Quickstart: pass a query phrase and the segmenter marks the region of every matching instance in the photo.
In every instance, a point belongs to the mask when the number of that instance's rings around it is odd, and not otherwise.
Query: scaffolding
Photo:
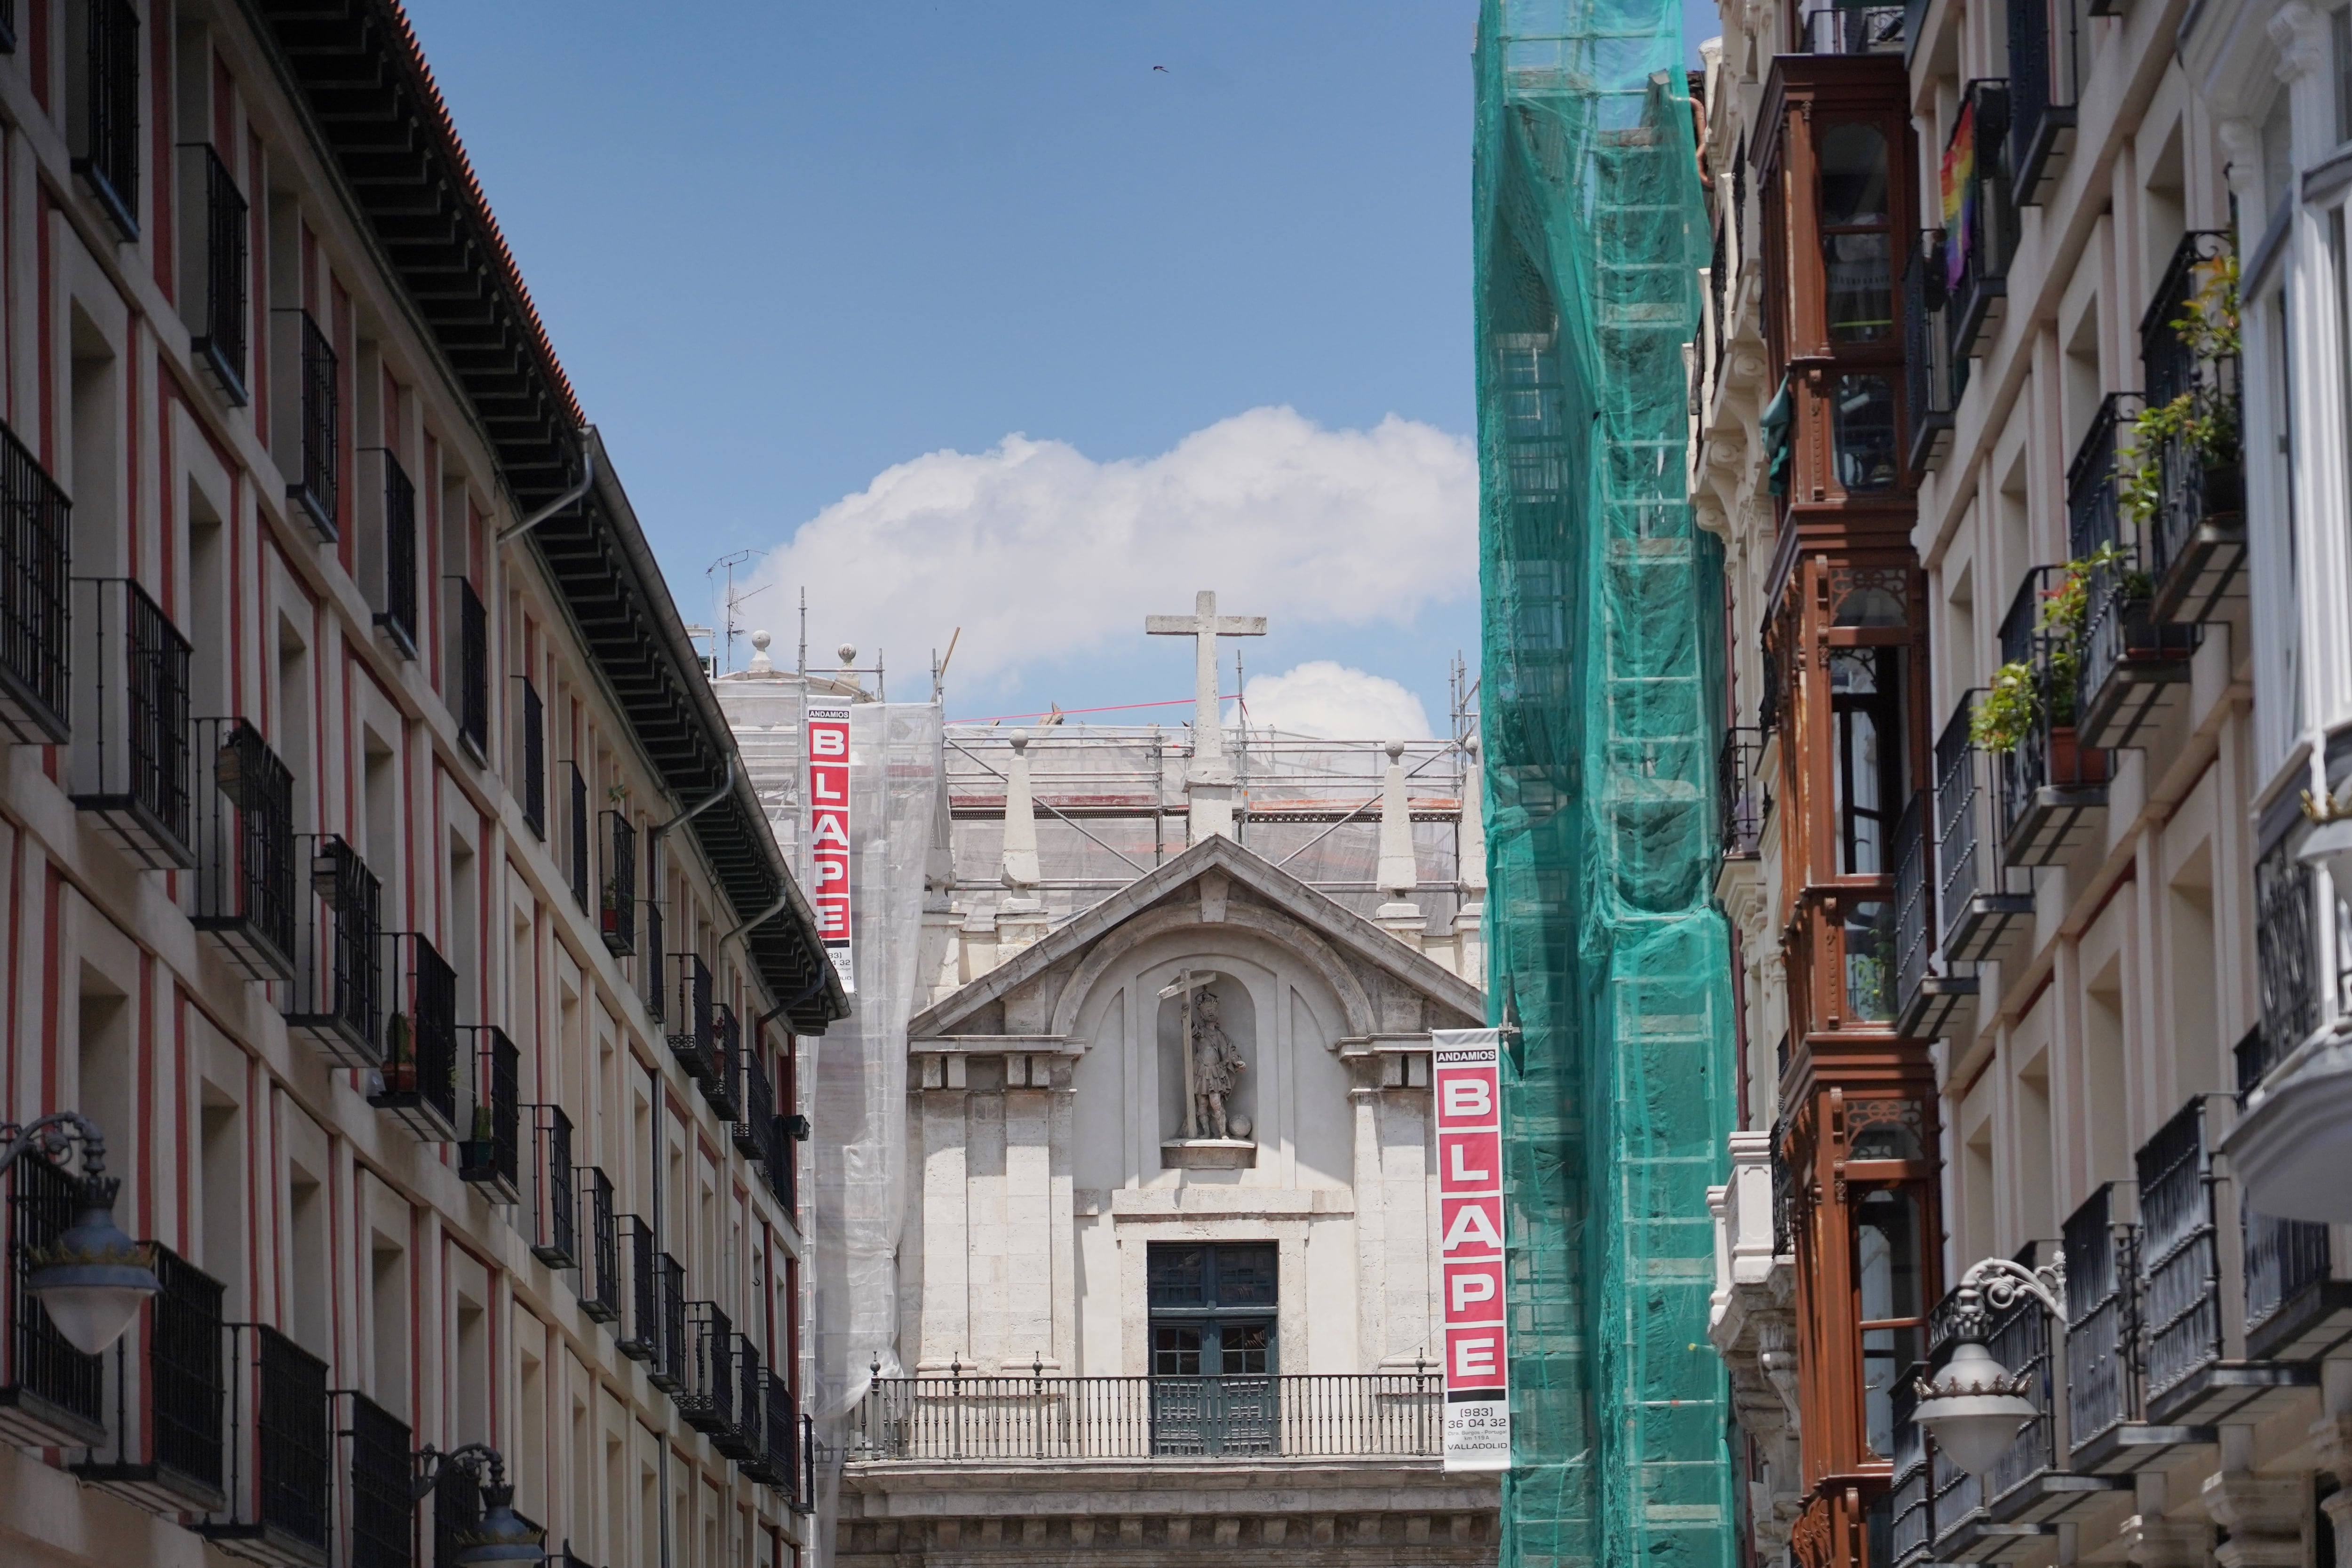
[[[1505,1487],[1503,1561],[1516,1565],[1727,1568],[1735,1552],[1724,1374],[1705,1333],[1714,1258],[1706,1188],[1720,1178],[1734,1073],[1727,930],[1709,900],[1717,808],[1711,763],[1720,718],[1720,550],[1695,529],[1684,492],[1685,344],[1694,335],[1705,240],[1678,8],[1665,0],[1484,0],[1477,47],[1476,221],[1491,986],[1497,1021],[1518,1026],[1506,1074],[1514,1461]]]

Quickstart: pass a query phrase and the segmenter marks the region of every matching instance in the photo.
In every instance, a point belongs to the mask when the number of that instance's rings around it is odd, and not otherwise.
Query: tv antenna
[[[722,571],[726,574],[720,634],[715,640],[714,659],[722,673],[732,668],[732,653],[734,642],[743,629],[736,616],[737,606],[768,590],[770,584],[738,595],[734,584],[736,569],[762,556],[766,552],[745,548],[719,558],[705,572],[708,578]]]

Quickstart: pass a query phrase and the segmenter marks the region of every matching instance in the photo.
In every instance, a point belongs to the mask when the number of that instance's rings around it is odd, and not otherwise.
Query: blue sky
[[[1026,591],[1111,494],[1139,497],[1112,555],[1133,565],[1120,591],[1170,612],[1216,586],[1229,611],[1273,613],[1275,634],[1248,649],[1253,674],[1328,658],[1403,683],[1442,724],[1446,658],[1475,646],[1475,568],[1454,461],[1415,427],[1466,437],[1473,426],[1468,208],[1473,0],[1033,0],[927,5],[705,0],[655,8],[595,0],[409,0],[409,12],[565,365],[610,448],[688,617],[709,618],[705,570],[730,550],[776,550],[831,506],[832,552],[777,554],[774,586],[743,610],[789,650],[794,580],[813,576],[812,646],[884,638],[892,668],[913,677],[957,623],[992,618],[846,565],[864,530],[898,529],[905,549],[970,546],[970,595],[1013,611],[1013,630],[967,634],[950,690],[950,715],[1179,696],[1190,687],[1186,651],[1160,638],[1065,630],[1069,592]],[[1369,452],[1381,494],[1443,497],[1425,528],[1402,513],[1356,533],[1348,484]],[[1358,547],[1406,555],[1423,590],[1318,578],[1311,564]],[[1267,405],[1296,409],[1307,429],[1206,444],[1212,457],[1169,458],[1188,437]],[[994,483],[1019,468],[1012,509],[977,521],[957,509],[956,474]],[[1276,569],[1235,548],[1311,513],[1325,520]],[[995,459],[903,470],[891,500],[838,510],[887,470],[946,450]],[[1024,467],[999,445],[1017,432],[1058,461]],[[1390,438],[1351,444],[1315,434],[1375,429],[1393,415]],[[1447,470],[1417,490],[1415,461]],[[1196,527],[1191,504],[1228,509]],[[1047,466],[1071,482],[1039,489]]]

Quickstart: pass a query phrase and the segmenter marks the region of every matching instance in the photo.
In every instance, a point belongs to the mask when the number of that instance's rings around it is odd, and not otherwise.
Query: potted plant
[[[2213,377],[2200,376],[2168,402],[2145,407],[2131,424],[2132,445],[2126,461],[2119,463],[2120,503],[2124,516],[2144,525],[2158,515],[2164,501],[2164,459],[2168,448],[2194,454],[2199,466],[2199,517],[2205,521],[2238,518],[2243,511],[2243,455],[2237,405]],[[2170,326],[2200,366],[2215,366],[2240,354],[2242,344],[2238,263],[2233,250],[2200,266],[2200,282]]]
[[[2038,671],[2031,660],[2011,660],[2000,667],[1970,718],[1970,739],[1981,750],[1996,755],[2011,755],[2025,743],[2037,725],[2048,721],[2048,778],[2062,783],[2097,783],[2105,780],[2105,753],[2080,747],[2075,734],[2076,696],[2089,621],[2092,583],[2103,573],[2122,571],[2126,598],[2146,599],[2148,590],[2146,574],[2127,566],[2128,555],[2112,540],[2088,556],[2067,562],[2056,587],[2046,592],[2037,616],[2037,628],[2046,636],[2044,667]]]
[[[412,1021],[407,1014],[395,1011],[388,1017],[386,1025],[386,1050],[382,1070],[384,1089],[387,1094],[415,1093],[418,1087]]]
[[[605,935],[618,934],[623,901],[618,876],[614,874],[607,877],[602,885],[600,904],[601,910],[601,929]]]

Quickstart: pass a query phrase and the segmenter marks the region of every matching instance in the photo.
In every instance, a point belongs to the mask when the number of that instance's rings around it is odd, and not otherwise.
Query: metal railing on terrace
[[[382,976],[381,885],[356,850],[338,835],[306,835],[296,837],[295,861],[306,879],[295,890],[299,918],[293,974],[282,1008],[289,1032],[306,1037],[333,1065],[371,1068],[382,1059],[384,992]]]
[[[478,1024],[462,1031],[471,1037],[468,1084],[470,1103],[463,1139],[458,1140],[458,1171],[461,1179],[478,1187],[492,1204],[513,1205],[520,1199],[520,1124],[518,1048],[499,1026]]]
[[[572,1163],[572,1128],[568,1115],[557,1105],[531,1104],[521,1108],[529,1118],[530,1140],[528,1232],[534,1256],[559,1270],[581,1266],[583,1259],[578,1233],[580,1185]],[[608,1185],[603,1219],[608,1228],[612,1218]]]
[[[194,806],[195,874],[194,878],[192,923],[217,939],[247,973],[259,980],[288,980],[295,973],[297,886],[292,827],[293,787],[290,773],[251,724],[233,717],[196,721],[195,761],[199,771]]]
[[[547,784],[543,700],[529,679],[522,679],[523,697],[521,708],[521,798],[524,821],[534,836],[543,842],[546,837]]]
[[[620,957],[635,952],[636,937],[636,829],[625,812],[609,810],[602,813],[604,828],[604,875],[600,893],[599,927],[606,950]]]
[[[1950,440],[1956,405],[1967,381],[1968,359],[1952,355],[1952,338],[1947,324],[1947,279],[1933,274],[1938,263],[1932,233],[1921,236],[1904,270],[1905,365],[1910,427],[1910,467],[1922,473],[1937,468]]]
[[[1442,1380],[1433,1366],[1427,1373],[1179,1377],[962,1376],[876,1379],[853,1419],[847,1459],[953,1461],[1371,1458],[1437,1458],[1442,1452]]]
[[[2007,0],[2011,109],[2010,152],[2018,205],[2037,205],[2042,187],[2061,172],[2075,139],[2084,45],[2083,26],[2084,0]]]
[[[382,609],[373,616],[373,624],[385,631],[406,658],[415,658],[417,650],[418,614],[415,487],[391,450],[380,452],[383,470],[382,569]]]
[[[0,724],[15,741],[36,743],[62,742],[69,736],[72,713],[69,640],[70,501],[14,431],[0,426]]]
[[[341,482],[340,361],[336,352],[309,310],[295,311],[297,397],[294,429],[299,442],[299,475],[289,487],[289,498],[299,505],[322,540],[332,543],[339,538]]]
[[[216,1541],[237,1542],[230,1550],[241,1555],[267,1554],[262,1561],[322,1561],[331,1533],[332,1500],[331,1404],[327,1364],[274,1329],[261,1324],[231,1325],[232,1369],[228,1403],[226,1505],[196,1529]]]
[[[393,995],[380,1073],[382,1086],[369,1094],[370,1104],[394,1116],[420,1139],[427,1142],[453,1142],[457,1134],[460,1066],[456,1016],[457,975],[423,933],[402,932],[388,939]]]
[[[2004,80],[1980,79],[1969,83],[1964,97],[1965,127],[1970,142],[1969,182],[1955,257],[1948,237],[1941,254],[1948,283],[1946,319],[1950,361],[1956,364],[1974,355],[1980,334],[1998,322],[2006,302],[2006,270],[2017,245],[2019,222],[2012,193],[2009,154],[2010,89]],[[1953,158],[1963,126],[1957,123],[1945,157]]]
[[[110,1370],[111,1444],[92,1449],[73,1468],[76,1475],[167,1513],[215,1510],[224,1506],[226,1368],[223,1285],[161,1244],[152,1244],[154,1270],[163,1288],[145,1308],[144,1321],[115,1343]]]
[[[16,1442],[35,1446],[85,1446],[98,1440],[104,1432],[104,1369],[102,1358],[79,1352],[58,1331],[37,1299],[26,1288],[34,1255],[52,1246],[75,1220],[81,1179],[35,1152],[19,1158],[3,1179],[7,1183],[5,1251],[5,1334],[0,1334],[0,1434]]]
[[[457,579],[457,665],[454,695],[459,741],[478,763],[488,764],[488,748],[489,663],[487,609],[470,581]]]
[[[2233,241],[2227,232],[2194,231],[2183,237],[2141,322],[2142,353],[2149,404],[2159,407],[2187,395],[2207,439],[2187,427],[2165,436],[2155,455],[2158,474],[2158,503],[2147,529],[2147,564],[2154,581],[2155,615],[2167,623],[2192,624],[2214,618],[2223,600],[2239,595],[2246,552],[2241,368],[2236,353],[2201,358],[2177,323],[2197,321],[2201,313],[2200,292],[2231,256]]]
[[[124,242],[139,238],[141,57],[139,13],[128,0],[85,0],[82,48],[68,60],[79,79],[85,111],[74,132],[72,169],[82,176]]]
[[[75,700],[71,794],[76,806],[94,813],[110,837],[149,868],[186,868],[194,863],[190,781],[192,646],[138,583],[126,579],[74,578],[72,582]]]
[[[1760,773],[1765,733],[1759,729],[1734,727],[1727,730],[1718,757],[1718,787],[1722,823],[1721,853],[1727,858],[1752,858],[1759,853],[1762,835],[1770,807],[1769,783]]]
[[[413,1439],[410,1427],[360,1393],[341,1390],[333,1396],[341,1403],[335,1435],[350,1441],[350,1568],[412,1568],[415,1507],[413,1496]]]
[[[231,403],[241,407],[248,401],[247,304],[248,225],[249,208],[229,169],[210,143],[184,143],[181,162],[188,201],[201,200],[202,247],[192,247],[183,265],[184,300],[201,312],[192,323],[191,349]]]

